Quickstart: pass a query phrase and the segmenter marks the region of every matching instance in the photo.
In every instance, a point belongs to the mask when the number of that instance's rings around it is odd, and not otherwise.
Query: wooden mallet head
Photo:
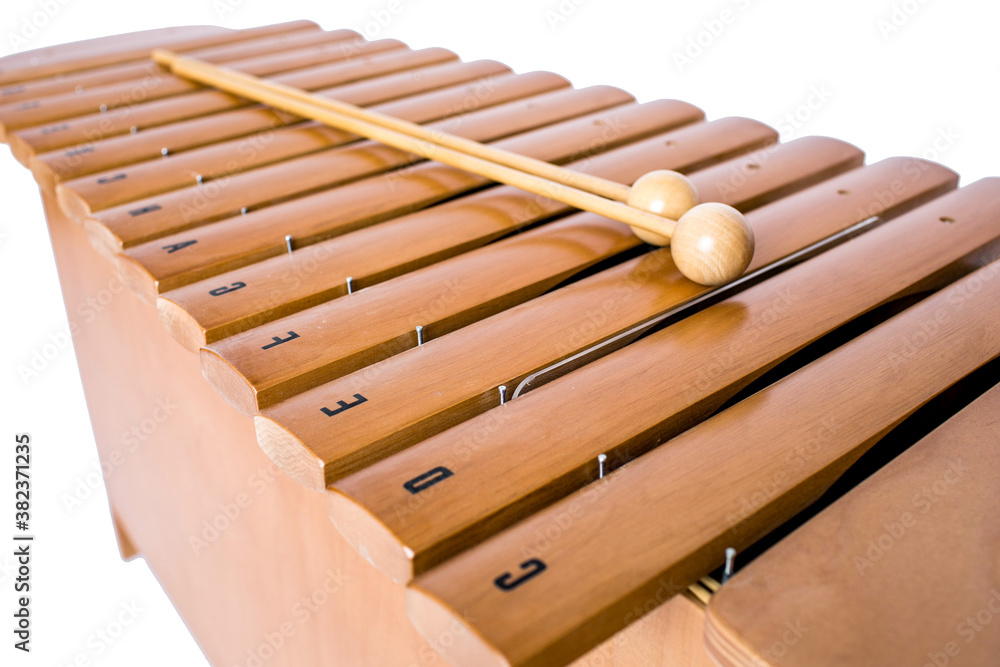
[[[754,236],[746,218],[734,208],[720,203],[699,203],[699,197],[692,183],[683,175],[674,171],[660,170],[645,174],[634,183],[626,204],[664,217],[662,233],[632,227],[634,233],[645,242],[661,246],[670,245],[672,258],[683,275],[705,286],[726,284],[743,274],[752,259],[754,250]]]

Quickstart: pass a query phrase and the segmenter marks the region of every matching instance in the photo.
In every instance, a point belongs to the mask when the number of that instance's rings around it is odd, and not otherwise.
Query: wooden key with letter
[[[611,469],[623,465],[706,417],[754,379],[827,332],[888,301],[935,286],[941,278],[1000,255],[997,208],[1000,197],[1000,179],[987,179],[942,197],[895,220],[553,382],[512,403],[468,421],[333,484],[330,515],[349,541],[370,554],[373,563],[401,582],[594,479],[596,457],[606,453]],[[415,510],[401,515],[398,510],[414,495],[408,481],[441,467],[451,472]],[[954,228],[938,220],[949,215],[966,222]],[[478,441],[474,434],[492,424],[490,437]],[[489,484],[490,494],[475,494],[473,490]],[[366,398],[370,404],[379,399],[373,391]],[[842,276],[835,284],[827,277]]]
[[[411,619],[431,638],[457,620],[471,627],[446,653],[455,665],[526,665],[561,664],[581,653],[580,637],[598,641],[621,628],[624,619],[666,580],[682,586],[719,564],[724,547],[743,547],[767,533],[814,499],[885,432],[948,386],[1000,355],[1000,339],[993,326],[1000,313],[1000,263],[993,263],[833,352],[663,445],[588,489],[572,495],[415,580],[407,594]],[[939,323],[938,333],[913,355],[901,355],[900,341],[921,331],[928,320]],[[774,489],[751,513],[741,511],[741,498],[756,493],[763,479]],[[923,380],[920,392],[902,391],[901,387],[914,378]],[[656,522],[625,508],[640,506],[655,514]],[[870,372],[863,383],[855,379],[860,368]],[[546,537],[550,525],[560,526],[554,537]],[[843,665],[843,652],[830,661]],[[801,613],[801,599],[789,611]]]
[[[512,397],[523,382],[551,367],[558,376],[559,365],[606,341],[611,341],[656,316],[679,307],[707,292],[682,279],[664,281],[661,276],[670,266],[662,252],[646,255],[423,346],[420,350],[406,352],[263,410],[257,421],[261,444],[277,463],[302,482],[319,490],[355,468],[352,459],[365,465],[499,405],[498,387],[509,387]],[[773,262],[829,235],[864,221],[871,213],[871,197],[908,168],[906,160],[850,172],[747,214],[759,238],[757,257],[761,265]],[[358,411],[340,417],[336,436],[331,437],[327,421],[315,406],[356,394],[402,399],[398,408],[383,412]],[[902,211],[931,192],[954,187],[954,176],[932,167],[899,204]],[[461,359],[481,356],[499,341],[504,341],[503,354],[490,365],[462,363]],[[233,403],[247,404],[234,398],[248,395],[247,389],[232,381],[225,392]],[[800,211],[824,210],[824,218],[809,218],[815,228],[800,223]],[[801,176],[798,164],[790,164],[787,175]],[[887,217],[900,211],[894,208],[883,212]],[[853,195],[838,194],[850,188]],[[215,361],[206,355],[206,365]],[[206,373],[215,378],[215,368]]]

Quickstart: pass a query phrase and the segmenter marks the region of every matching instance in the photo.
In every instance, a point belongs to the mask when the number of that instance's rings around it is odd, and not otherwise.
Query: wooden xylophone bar
[[[665,281],[652,278],[667,260],[659,251],[634,259],[528,303],[501,316],[485,320],[422,350],[421,355],[400,355],[264,410],[258,422],[262,442],[281,461],[295,461],[296,478],[320,490],[344,473],[326,470],[326,463],[347,459],[350,452],[361,454],[361,461],[369,461],[374,451],[393,442],[413,442],[497,405],[497,386],[516,387],[523,377],[613,336],[654,313],[677,306],[707,291],[684,281]],[[898,178],[907,161],[890,161],[847,173],[828,184],[821,184],[748,214],[760,239],[757,262],[768,262],[866,218],[870,214],[849,197],[837,193],[847,185],[860,197],[867,198],[859,183],[867,177],[871,191]],[[307,407],[315,402],[333,402],[359,391],[364,395],[420,396],[425,407],[413,402],[408,409],[379,415],[377,426],[359,414],[340,417],[335,441],[329,440],[326,420],[318,420]],[[222,389],[227,370],[213,357],[224,351],[229,364],[246,369],[245,382],[261,383],[250,371],[266,373],[266,363],[258,370],[241,361],[240,349],[250,348],[250,341],[271,337],[263,331],[251,338],[252,332],[233,339],[232,344],[210,346],[205,357],[207,377]],[[896,205],[882,213],[889,216],[955,184],[952,173],[929,168]],[[455,355],[482,356],[482,350],[495,345],[504,340],[504,354],[494,362],[484,359],[465,371]],[[810,225],[795,225],[803,211],[824,210],[824,218],[813,217]],[[234,379],[225,386],[227,398],[249,393]],[[276,332],[286,329],[276,322],[266,330]],[[308,382],[308,378],[293,378],[300,386]],[[537,341],[552,341],[543,347]]]
[[[307,183],[304,193],[325,185],[350,184],[348,189],[361,200],[373,190],[388,192],[389,188],[395,188],[397,200],[384,204],[394,208],[370,213],[364,210],[354,215],[368,215],[350,221],[355,227],[377,221],[376,215],[389,217],[394,211],[406,212],[408,207],[416,208],[428,198],[432,202],[479,188],[486,184],[485,178],[470,176],[460,178],[458,170],[433,163],[414,164],[401,179],[362,178],[414,162],[415,158],[391,149],[363,146],[356,149],[339,151],[330,158],[347,157],[337,171],[320,172],[322,181],[318,186]],[[536,114],[522,104],[519,114],[508,113],[492,115],[500,121],[477,131],[485,137],[514,135],[496,142],[512,149],[527,149],[553,160],[563,160],[586,156],[590,152],[578,150],[580,140],[598,142],[605,124],[618,117],[630,129],[600,147],[614,147],[617,143],[667,129],[677,122],[670,114],[657,114],[657,107],[635,106],[621,110],[613,108],[551,127],[537,128],[536,123],[545,123],[547,114]],[[116,249],[137,245],[136,252],[152,247],[146,239],[167,240],[189,238],[180,233],[200,224],[201,211],[179,218],[163,214],[157,208],[139,220],[129,211],[114,210],[97,214],[94,229],[106,230],[115,237],[108,245]],[[328,221],[314,219],[325,210],[329,195],[327,189],[307,197],[301,197],[281,208],[270,208],[256,213],[256,217],[272,216],[287,210],[314,216],[306,219],[316,226]],[[608,103],[601,99],[588,103],[586,95],[577,95],[566,101],[556,100],[550,113],[557,119],[601,108]],[[422,176],[428,185],[410,192],[403,189],[408,182],[415,181]],[[225,213],[237,213],[228,224],[247,223],[235,209]],[[676,114],[689,118],[691,113],[685,107]],[[475,119],[470,119],[470,130],[476,132]],[[352,164],[349,159],[357,154],[359,164]],[[305,232],[296,237],[309,241]],[[316,240],[323,238],[317,229]],[[160,206],[153,202],[145,206]]]
[[[653,170],[627,185],[568,169],[539,158],[389,116],[339,100],[321,97],[289,85],[162,50],[154,51],[154,60],[195,81],[349,132],[355,133],[377,142],[500,183],[555,200],[569,206],[626,224],[639,239],[652,246],[669,246],[674,264],[683,276],[701,285],[716,286],[728,284],[743,276],[753,257],[755,244],[752,230],[741,211],[722,202],[703,202],[693,183],[678,171]],[[285,235],[286,247],[292,252],[291,235]]]
[[[62,189],[68,206],[76,207],[82,217],[128,202],[142,201],[148,196],[178,190],[174,195],[179,199],[196,183],[193,174],[208,180],[222,176],[234,176],[248,170],[302,155],[325,153],[323,149],[349,142],[353,137],[315,123],[301,123],[291,127],[277,129],[267,136],[268,140],[248,146],[246,139],[217,143],[174,156],[171,172],[164,173],[161,161],[156,160],[67,182]],[[469,113],[549,91],[563,90],[569,86],[564,79],[545,72],[534,72],[520,75],[506,73],[490,64],[463,64],[459,67],[423,71],[420,79],[426,87],[402,99],[374,104],[374,108],[425,123],[439,121],[458,112]],[[109,178],[127,181],[112,189],[102,187]],[[484,82],[476,81],[496,70],[498,75]],[[382,95],[391,95],[390,86],[382,84]],[[238,160],[233,159],[233,149],[239,151],[242,145]],[[175,181],[165,180],[172,175],[182,177]]]
[[[270,26],[250,31],[244,31],[238,35],[222,33],[214,35],[201,46],[182,43],[175,47],[182,52],[208,62],[219,63],[271,52],[277,52],[311,43],[320,43],[342,39],[349,31],[325,32],[312,22],[294,22],[287,25]],[[95,86],[139,80],[146,76],[162,74],[164,70],[148,57],[148,47],[141,50],[142,58],[131,62],[94,67],[74,72],[61,72],[53,78],[41,78],[0,89],[0,99],[4,105],[41,99],[60,94],[71,92],[76,96],[78,88],[88,89]],[[257,34],[260,38],[251,38],[253,33]]]
[[[724,546],[746,547],[814,500],[886,431],[939,392],[1000,355],[1000,337],[993,327],[1000,313],[1000,263],[993,263],[784,379],[750,397],[604,479],[594,488],[556,503],[503,534],[469,550],[417,579],[407,598],[412,617],[426,636],[435,636],[462,617],[473,618],[475,631],[464,634],[446,654],[458,664],[557,665],[580,653],[580,637],[589,642],[617,631],[633,609],[667,580],[680,587],[720,564]],[[927,346],[925,354],[900,357],[900,336],[911,335],[929,320],[943,327]],[[484,574],[529,569],[531,561],[545,568],[535,584],[504,589]],[[554,523],[574,505],[587,505],[556,538],[535,549],[538,531]],[[759,479],[773,480],[778,488],[750,514],[742,516],[740,498],[754,493]],[[837,431],[825,447],[804,447],[824,421]],[[901,379],[916,374],[927,382],[916,392],[898,390]],[[660,518],[652,523],[637,513],[622,512],[620,508],[643,506]],[[863,236],[864,241],[890,226]],[[970,293],[972,283],[985,287]]]
[[[461,62],[455,54],[296,22],[246,31],[192,28],[107,39],[11,57],[0,63],[0,133],[40,183],[101,459],[117,463],[106,481],[122,555],[145,557],[213,664],[265,663],[282,665],[561,664],[780,664],[769,640],[807,599],[812,633],[789,653],[801,664],[836,664],[835,628],[853,638],[856,659],[920,658],[916,632],[944,641],[951,615],[911,611],[909,641],[879,641],[859,619],[896,615],[919,597],[919,578],[940,574],[934,594],[955,615],[999,583],[987,557],[926,557],[934,538],[980,543],[978,553],[996,553],[983,508],[990,500],[993,392],[974,399],[996,381],[1000,180],[986,179],[959,189],[956,173],[922,159],[892,158],[869,165],[855,146],[819,136],[779,144],[775,130],[742,117],[707,121],[698,108],[671,99],[638,104],[627,93],[604,85],[579,90],[546,71],[518,74],[493,61]],[[163,48],[611,181],[623,189],[652,169],[686,173],[703,199],[745,211],[758,243],[750,280],[717,291],[681,277],[668,250],[648,247],[621,223],[178,77],[147,59],[151,48]],[[932,471],[929,436],[884,468],[871,457],[896,433],[904,450],[915,441],[898,424],[950,408],[940,397],[956,391],[974,403],[942,429],[963,429],[962,455],[981,462],[964,492],[951,494],[947,511],[920,519],[921,542],[894,552],[910,559],[872,571],[861,586],[839,560],[857,552],[885,488],[904,500],[913,483],[895,473],[913,461]],[[118,437],[164,398],[178,407],[138,451],[124,451]],[[711,576],[731,546],[755,559],[722,586]],[[851,519],[856,527],[833,557],[817,561],[833,525]],[[814,519],[802,518],[831,487],[846,495]],[[104,293],[118,294],[95,312],[76,307]],[[990,655],[993,632],[966,656]],[[833,596],[824,573],[840,567]],[[843,480],[870,477],[856,490]]]
[[[300,249],[289,261],[284,255],[172,290],[157,302],[163,318],[179,340],[195,348],[316,303],[316,300],[346,294],[347,276],[360,289],[486,244],[502,236],[563,214],[571,210],[551,200],[532,196],[508,187],[497,187]],[[625,180],[652,165],[670,165],[682,171],[711,164],[714,159],[768,145],[776,139],[771,128],[743,119],[723,119],[709,123],[700,123],[573,162],[567,166]],[[205,298],[216,284],[230,284],[240,280],[248,285],[222,304]],[[301,270],[301,266],[335,257],[330,270],[321,272]]]
[[[783,650],[772,637],[781,635],[774,626],[779,617],[801,622],[795,643],[785,649],[800,662],[837,652],[844,662],[891,662],[901,656],[917,664],[930,658],[938,662],[958,656],[970,664],[988,664],[1000,650],[995,633],[981,633],[981,621],[1000,611],[1000,595],[989,584],[994,529],[984,514],[973,510],[995,506],[997,494],[1000,388],[994,387],[887,465],[852,492],[752,564],[712,602],[705,637],[709,652],[723,665],[752,665],[747,656],[773,654]],[[914,638],[879,635],[878,640],[830,645],[832,635],[872,636],[881,619],[897,616],[914,626]],[[747,624],[745,616],[756,613],[757,600],[768,598],[774,613]],[[803,631],[805,619],[821,621],[831,632],[810,634]],[[936,608],[933,616],[914,613],[914,604]],[[821,598],[802,594],[820,587],[828,593]],[[945,557],[925,558],[928,553],[941,554]]]
[[[334,483],[330,514],[353,543],[365,546],[374,563],[400,582],[434,565],[595,479],[596,456],[606,452],[614,469],[704,419],[753,380],[818,337],[880,305],[915,291],[937,287],[985,256],[995,258],[1000,248],[997,212],[1000,181],[982,181],[915,210],[894,223],[876,229],[536,390],[531,399],[504,405],[503,430],[479,445],[470,436],[498,417],[489,413],[467,420],[436,437],[416,436],[404,452]],[[452,477],[415,510],[401,515],[398,511],[410,498],[405,482],[438,467],[450,470]],[[281,417],[293,422],[317,423],[316,397],[307,393],[283,403]],[[942,224],[926,224],[948,214],[963,219],[966,238]],[[388,402],[393,415],[404,410],[371,389],[365,399]],[[405,380],[380,376],[380,384],[398,391]],[[338,428],[333,437],[313,436],[321,442],[342,442],[345,433]],[[356,422],[348,426],[370,434],[374,426]],[[475,495],[473,490],[489,484],[490,495]],[[575,396],[571,407],[560,408],[569,392]],[[469,363],[453,351],[454,364]],[[415,394],[434,397],[430,387]],[[431,371],[408,377],[425,379]]]
[[[170,103],[175,106],[178,101],[195,113],[204,109],[195,101],[211,96],[233,103],[240,100],[227,100],[221,94],[202,92],[193,99],[191,94],[201,86],[184,79],[146,67],[143,76],[122,80],[122,71],[103,73],[101,78],[113,76],[112,82],[101,86],[93,75],[56,81],[65,92],[39,90],[25,89],[21,95],[31,95],[35,98],[32,102],[5,101],[0,108],[0,130],[5,136],[14,130],[44,125],[38,132],[24,132],[22,136],[35,148],[40,150],[68,145],[72,139],[86,137],[82,132],[78,135],[73,132],[74,127],[83,128],[85,122],[92,122],[94,111],[102,114],[95,119],[103,123],[109,118],[132,119],[134,114],[124,111],[120,114],[113,113],[115,109],[128,106],[136,101],[149,102],[162,98],[174,97]],[[300,65],[300,60],[293,61],[288,56],[298,56],[300,51],[311,56],[317,52],[311,45],[357,40],[358,34],[347,30],[330,33],[311,28],[299,34],[269,36],[242,42],[235,45],[199,50],[187,55],[215,63],[225,63],[233,67],[263,75],[272,75]],[[102,136],[109,136],[124,131],[111,123],[101,125]],[[52,122],[79,116],[87,117],[70,124],[47,125]],[[26,138],[35,136],[48,137],[48,143],[35,144]],[[296,51],[287,52],[294,46]]]
[[[57,148],[40,153],[23,133],[16,133],[17,139],[12,140],[12,151],[23,161],[29,161],[37,177],[48,180],[74,178],[144,159],[162,157],[166,148],[167,154],[209,144],[220,139],[243,136],[252,132],[294,123],[300,119],[241,101],[213,90],[193,94],[208,100],[207,107],[190,111],[190,100],[182,100],[177,109],[170,107],[162,110],[157,106],[148,107],[141,103],[125,108],[121,116],[132,124],[111,127],[112,136],[105,136],[102,113],[83,117],[81,136],[65,140],[57,138],[43,143],[43,128],[36,130],[39,136],[36,140],[40,149]],[[297,71],[291,81],[313,87],[324,87],[324,92],[380,75],[398,74],[393,84],[416,80],[411,86],[424,87],[411,71],[421,67],[456,60],[456,55],[443,49],[403,50],[399,42],[369,42],[360,51],[383,51],[369,59],[350,57],[360,55],[352,47],[339,57],[327,56],[328,60],[344,61]],[[393,85],[393,91],[379,101],[406,94],[407,87]],[[187,118],[197,119],[193,124],[183,127],[169,125]],[[362,91],[371,95],[370,86],[359,86]],[[50,132],[57,135],[65,130]],[[175,102],[169,98],[161,102]]]

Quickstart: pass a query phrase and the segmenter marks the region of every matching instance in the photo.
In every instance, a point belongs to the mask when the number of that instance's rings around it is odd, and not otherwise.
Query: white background
[[[702,106],[710,118],[742,114],[777,126],[785,139],[821,133],[856,143],[873,161],[893,155],[915,155],[939,160],[962,174],[964,184],[1000,171],[997,86],[1000,64],[994,27],[1000,22],[1000,3],[968,0],[842,0],[833,4],[782,0],[710,0],[702,3],[617,0],[522,0],[497,3],[450,0],[364,0],[341,4],[290,0],[176,0],[151,2],[104,0],[5,0],[0,23],[0,54],[99,36],[174,25],[214,24],[237,28],[308,18],[328,29],[351,27],[371,38],[394,37],[415,47],[444,46],[466,59],[499,59],[519,71],[548,69],[566,76],[578,86],[614,83],[644,101],[671,96]],[[0,420],[0,549],[0,665],[205,665],[205,660],[141,559],[125,565],[119,560],[102,485],[94,475],[97,458],[74,357],[67,347],[58,351],[36,377],[23,378],[20,372],[37,352],[54,350],[67,326],[38,195],[31,177],[3,148],[0,157]],[[33,436],[33,528],[38,538],[33,568],[34,651],[29,656],[13,650],[10,526],[13,520],[13,435],[25,431]],[[109,627],[129,603],[142,609],[133,623],[108,646],[95,633]],[[91,495],[71,511],[64,502],[67,494]]]

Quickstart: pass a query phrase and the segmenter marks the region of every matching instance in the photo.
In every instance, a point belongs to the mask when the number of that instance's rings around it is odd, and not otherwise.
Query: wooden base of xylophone
[[[325,495],[306,488],[279,471],[258,447],[252,419],[234,411],[203,378],[198,356],[179,346],[159,321],[155,310],[121,285],[114,266],[92,248],[84,229],[66,217],[51,192],[42,192],[63,294],[71,319],[74,306],[95,298],[101,307],[92,321],[81,323],[74,343],[101,460],[113,466],[105,479],[123,559],[144,558],[212,664],[293,666],[430,665],[446,663],[406,618],[405,589],[370,566],[329,523]],[[704,605],[691,595],[678,595],[574,663],[581,666],[670,665],[710,665],[703,640]],[[139,447],[126,446],[122,436],[154,414],[155,429],[145,429]]]

